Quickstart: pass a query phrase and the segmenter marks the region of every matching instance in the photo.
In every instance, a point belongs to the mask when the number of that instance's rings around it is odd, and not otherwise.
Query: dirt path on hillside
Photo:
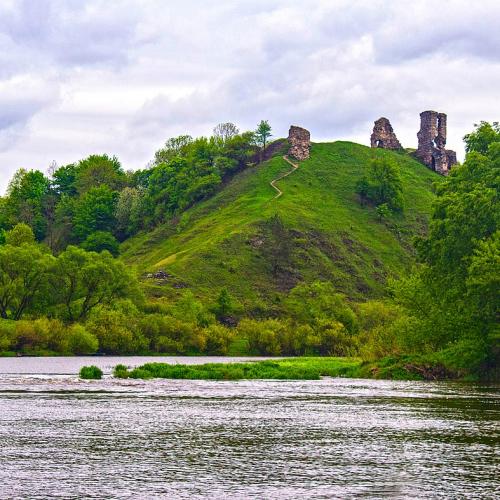
[[[276,185],[275,183],[291,174],[292,173],[299,168],[299,165],[291,161],[288,157],[289,156],[283,155],[283,159],[292,166],[291,170],[281,175],[275,179],[270,182],[271,187],[276,190],[277,194],[275,195],[273,199],[276,199],[280,197],[283,193]]]

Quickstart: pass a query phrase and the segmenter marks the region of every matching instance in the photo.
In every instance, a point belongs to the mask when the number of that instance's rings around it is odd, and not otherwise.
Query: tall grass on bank
[[[302,358],[278,360],[271,360],[242,363],[210,363],[199,365],[190,365],[158,363],[148,363],[129,371],[124,365],[118,365],[114,370],[114,376],[120,378],[148,379],[153,378],[215,380],[269,379],[282,380],[317,380],[324,376],[352,376],[361,363],[357,358],[331,358]]]

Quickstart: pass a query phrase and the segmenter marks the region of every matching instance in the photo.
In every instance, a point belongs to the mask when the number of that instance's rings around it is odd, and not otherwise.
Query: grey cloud
[[[17,8],[12,11],[2,13],[0,24],[0,32],[18,46],[21,52],[29,51],[36,65],[36,58],[48,60],[54,64],[79,66],[80,65],[109,64],[116,66],[128,62],[130,49],[137,43],[135,32],[138,22],[137,9],[127,3],[115,3],[101,2],[89,9],[89,2],[48,0],[25,0],[15,4]]]
[[[498,1],[484,0],[471,8],[470,3],[459,0],[436,1],[328,0],[255,0],[204,2],[189,0],[178,3],[155,0],[110,2],[103,0],[29,0],[0,5],[0,123],[5,150],[0,152],[0,170],[2,177],[15,159],[25,166],[33,157],[61,163],[80,158],[89,151],[117,153],[126,167],[144,165],[167,136],[185,133],[208,134],[217,122],[231,120],[244,129],[253,128],[260,119],[269,119],[277,137],[285,134],[292,123],[310,128],[314,139],[368,139],[373,120],[383,115],[390,118],[405,146],[415,143],[419,111],[432,108],[449,113],[449,147],[461,148],[460,137],[481,119],[495,120],[500,110],[495,108],[500,80],[499,52],[500,32],[495,24],[500,14]],[[15,90],[14,81],[25,82]]]

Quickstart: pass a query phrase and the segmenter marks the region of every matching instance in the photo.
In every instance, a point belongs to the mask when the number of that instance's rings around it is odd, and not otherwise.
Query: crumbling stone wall
[[[374,126],[373,131],[371,135],[371,148],[381,148],[394,150],[398,150],[403,149],[395,134],[389,120],[384,117],[382,117],[374,122]]]
[[[457,163],[455,151],[445,149],[447,130],[447,118],[446,114],[433,111],[425,111],[420,114],[421,122],[420,129],[417,134],[418,140],[418,147],[415,155],[426,165],[433,170],[443,175],[447,175],[452,166]]]
[[[289,154],[294,157],[298,160],[304,160],[310,157],[310,132],[303,128],[296,126],[292,125],[289,130],[288,141],[290,145]]]

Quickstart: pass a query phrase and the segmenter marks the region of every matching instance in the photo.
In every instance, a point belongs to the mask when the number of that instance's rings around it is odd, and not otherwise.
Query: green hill
[[[248,168],[234,177],[213,197],[189,209],[180,217],[158,227],[154,231],[137,235],[122,244],[122,256],[128,263],[136,265],[142,274],[162,270],[171,275],[165,280],[143,278],[150,296],[176,296],[182,287],[191,289],[196,296],[210,300],[224,286],[249,309],[278,300],[280,292],[286,291],[302,281],[330,280],[338,290],[355,299],[383,296],[387,277],[397,275],[412,265],[413,258],[412,237],[425,233],[433,199],[432,184],[442,178],[406,154],[371,148],[349,142],[313,143],[310,158],[300,163],[299,169],[277,183],[284,194],[278,199],[269,182],[291,168],[280,154],[262,164]],[[381,221],[372,207],[361,205],[355,192],[355,183],[361,177],[371,158],[380,155],[389,155],[399,163],[403,180],[405,211]],[[263,234],[267,219],[279,215],[288,231],[292,253],[286,268],[276,275],[272,273],[266,250],[269,241]]]

